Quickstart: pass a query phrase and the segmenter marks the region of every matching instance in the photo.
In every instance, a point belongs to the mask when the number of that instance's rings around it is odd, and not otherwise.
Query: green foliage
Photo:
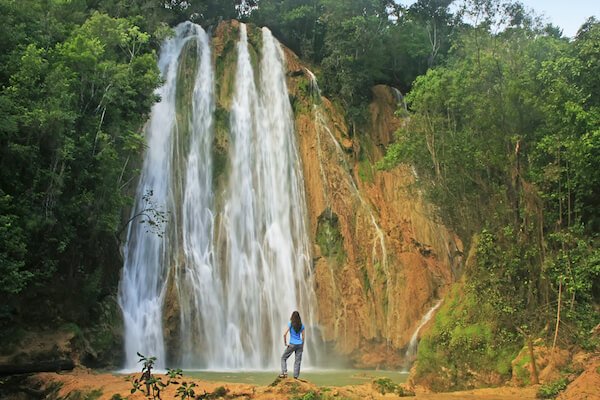
[[[529,368],[528,370],[528,366],[531,362],[531,357],[527,354],[520,358],[519,361],[514,365],[514,369],[513,374],[522,382],[526,385],[530,384],[530,378],[531,374]]]
[[[325,26],[319,18],[323,10],[322,2],[318,0],[306,0],[302,1],[292,0],[260,0],[258,9],[252,12],[251,19],[258,25],[267,25],[277,37],[304,59],[319,60],[323,45],[323,37]]]
[[[93,308],[93,312],[96,317],[94,323],[86,325],[82,331],[82,335],[85,339],[86,343],[80,343],[84,346],[91,346],[96,355],[93,359],[89,359],[88,363],[90,367],[107,365],[111,366],[115,363],[114,358],[114,354],[122,348],[121,336],[122,332],[121,311],[116,300],[115,295],[113,295],[96,304]]]
[[[323,399],[323,397],[320,393],[316,391],[311,390],[303,394],[294,395],[291,399],[292,400],[319,400]]]
[[[179,397],[183,400],[188,399],[195,399],[196,397],[194,388],[197,386],[195,383],[191,383],[183,382],[182,383],[176,391],[176,396],[174,397]]]
[[[563,309],[559,334],[560,343],[581,345],[591,348],[587,333],[599,320],[591,311],[600,299],[598,280],[598,196],[600,176],[598,155],[600,116],[596,92],[600,80],[595,61],[600,55],[595,44],[600,34],[600,23],[590,18],[573,42],[563,40],[552,30],[536,25],[535,19],[517,5],[506,8],[504,13],[485,7],[499,2],[474,3],[465,12],[479,13],[485,18],[481,26],[463,26],[453,39],[453,46],[444,65],[431,69],[416,79],[407,98],[412,114],[377,168],[392,168],[401,162],[413,165],[418,175],[418,184],[437,207],[443,221],[457,231],[473,255],[465,269],[463,304],[443,307],[433,329],[436,334],[422,339],[418,357],[420,374],[437,374],[444,365],[447,383],[465,379],[463,371],[479,367],[505,375],[510,369],[509,360],[525,339],[550,334],[545,327],[555,322],[559,287]],[[502,20],[510,25],[498,33],[493,33],[490,27]]]
[[[26,254],[27,246],[24,234],[24,230],[19,225],[18,216],[8,213],[11,208],[15,209],[15,206],[11,206],[11,197],[7,195],[2,195],[2,190],[0,190],[0,209],[6,213],[0,214],[0,292],[4,294],[16,294],[22,291],[33,277],[33,273],[24,269],[25,265],[24,258]]]
[[[372,381],[372,385],[375,390],[384,395],[388,393],[394,393],[400,397],[404,397],[415,396],[415,393],[409,390],[404,389],[403,387],[395,383],[389,378],[378,378]]]
[[[0,59],[0,198],[0,291],[7,296],[0,313],[0,330],[20,321],[46,323],[55,320],[85,322],[95,304],[115,287],[120,263],[115,235],[120,225],[122,210],[131,202],[126,193],[136,175],[135,168],[126,168],[135,163],[145,145],[140,132],[152,104],[157,100],[154,91],[160,81],[150,34],[136,24],[137,18],[114,18],[90,9],[81,1],[57,2],[20,2],[0,1],[0,8],[11,32]],[[39,303],[39,297],[54,302],[52,307],[29,306]]]
[[[166,2],[162,0],[101,0],[94,3],[94,7],[99,10],[114,17],[133,16],[139,16],[144,29],[149,32],[157,33],[162,25],[174,26],[181,22],[189,20],[207,27],[214,27],[221,20],[226,20],[236,18],[242,18],[248,13],[249,9],[256,6],[256,1],[252,0],[206,0],[193,2],[177,0]]]
[[[415,77],[442,59],[449,48],[449,34],[455,21],[448,10],[450,1],[438,2],[419,2],[409,9],[385,0],[354,0],[342,2],[331,0],[287,0],[283,1],[261,0],[251,14],[250,19],[258,25],[267,25],[280,40],[303,58],[308,59],[320,67],[319,76],[325,95],[341,103],[350,122],[364,122],[366,118],[365,107],[370,98],[370,88],[377,83],[384,83],[408,89]]]
[[[65,331],[72,333],[76,336],[74,337],[81,337],[82,335],[82,331],[80,327],[77,324],[73,323],[68,323],[62,326],[62,330]]]
[[[358,173],[359,177],[363,182],[368,183],[374,183],[374,168],[368,158],[364,157],[363,159],[359,161],[358,166]]]
[[[217,398],[226,396],[229,391],[230,390],[222,386],[220,386],[216,388],[215,389],[211,394],[211,397],[213,397]]]
[[[391,379],[387,378],[378,378],[374,380],[373,380],[372,384],[375,389],[376,390],[380,393],[382,394],[391,393],[395,393],[398,387],[398,385],[394,383]]]
[[[497,318],[497,312],[489,303],[483,302],[469,289],[457,284],[438,311],[432,329],[422,338],[418,348],[417,379],[428,376],[432,377],[432,386],[439,390],[458,389],[468,383],[465,371],[473,370],[497,373],[506,379],[510,376],[511,362],[521,347],[522,342],[518,335],[505,328]],[[446,369],[446,373],[440,373],[439,368],[441,364]]]
[[[146,398],[161,399],[161,391],[171,384],[180,384],[176,379],[182,378],[183,374],[181,369],[167,369],[167,381],[163,382],[162,378],[157,378],[152,374],[152,370],[156,361],[156,357],[146,357],[138,352],[137,354],[140,358],[138,362],[142,362],[142,374],[140,378],[136,378],[131,382],[132,386],[130,393],[133,394],[140,391]],[[195,384],[188,384],[184,382],[177,388],[176,397],[181,397],[183,400],[187,398],[194,398],[194,390]]]
[[[546,384],[540,386],[536,395],[537,398],[548,399],[552,399],[556,397],[561,392],[566,389],[569,382],[567,378],[563,377],[553,382]]]

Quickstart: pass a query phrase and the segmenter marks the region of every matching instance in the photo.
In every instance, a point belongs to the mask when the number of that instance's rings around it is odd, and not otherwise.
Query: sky
[[[542,14],[546,21],[561,28],[565,36],[570,37],[574,37],[581,25],[586,21],[588,17],[594,16],[600,20],[600,0],[519,0],[529,9],[533,9],[538,14]],[[415,0],[401,0],[397,2],[405,5],[409,5],[415,2]]]
[[[533,8],[539,14],[543,14],[549,22],[562,28],[564,36],[574,37],[581,25],[586,21],[588,17],[593,16],[600,19],[600,0],[521,0],[524,5],[529,8]]]

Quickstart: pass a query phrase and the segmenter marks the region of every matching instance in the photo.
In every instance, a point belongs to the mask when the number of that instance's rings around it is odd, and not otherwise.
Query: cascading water
[[[378,224],[374,214],[371,208],[361,195],[351,173],[342,148],[329,127],[324,111],[322,109],[322,103],[321,94],[316,77],[312,71],[305,69],[310,80],[314,100],[313,111],[317,136],[317,145],[318,157],[320,161],[335,154],[337,155],[337,162],[343,166],[345,182],[347,182],[352,194],[359,202],[361,207],[368,215],[375,234],[371,254],[372,261],[373,265],[379,265],[386,277],[388,283],[391,283],[393,278],[389,271],[388,262],[387,251],[384,234]],[[325,132],[333,145],[333,154],[329,149],[331,148],[321,141],[321,132]],[[320,168],[321,176],[324,182],[330,181],[324,171],[322,162],[320,162]],[[390,325],[389,320],[395,310],[389,309],[386,318],[386,330]],[[389,299],[392,295],[390,289],[392,285],[387,283],[386,288],[386,294]],[[324,192],[328,206],[329,202],[327,187],[325,185]],[[336,287],[335,281],[332,287]],[[375,284],[370,282],[372,286]]]
[[[298,309],[308,330],[314,325],[315,307],[306,216],[304,185],[294,137],[293,115],[286,85],[283,51],[268,29],[263,28],[259,80],[255,81],[245,24],[240,24],[235,80],[230,111],[229,162],[227,182],[223,193],[214,194],[212,150],[214,136],[215,80],[208,35],[198,26],[188,22],[176,27],[176,35],[162,46],[159,64],[166,83],[159,91],[162,101],[155,106],[146,132],[148,147],[140,181],[134,215],[144,208],[142,195],[151,189],[155,203],[164,205],[171,211],[164,235],[145,233],[144,224],[132,224],[129,230],[119,300],[125,320],[127,368],[135,367],[137,352],[158,357],[159,367],[167,357],[185,368],[238,369],[277,368],[282,345],[282,334],[292,311]],[[177,311],[178,336],[174,348],[166,348],[163,323],[166,302]],[[190,74],[190,65],[195,66],[192,93],[181,76]],[[315,351],[309,352],[305,364],[315,363]]]
[[[309,327],[312,317],[312,284],[309,273],[309,249],[303,184],[300,166],[294,140],[293,117],[283,70],[283,53],[269,31],[263,27],[263,42],[260,69],[260,88],[256,87],[247,41],[246,25],[241,24],[236,77],[231,114],[230,176],[219,232],[219,245],[225,254],[225,262],[228,266],[225,285],[227,304],[225,311],[226,330],[223,339],[223,367],[242,368],[263,368],[277,365],[282,334],[292,310],[301,309]]]
[[[188,368],[198,366],[201,360],[211,360],[219,357],[219,346],[214,340],[222,336],[221,326],[213,322],[214,315],[221,315],[224,303],[222,286],[218,275],[217,262],[214,256],[214,243],[213,182],[212,148],[214,135],[213,116],[215,110],[214,97],[214,75],[208,35],[199,27],[196,42],[196,62],[197,68],[189,104],[179,104],[180,108],[192,108],[187,110],[181,110],[183,132],[189,132],[189,152],[185,166],[185,177],[182,200],[182,213],[183,265],[176,264],[175,273],[175,281],[180,309],[180,326],[181,366]],[[211,310],[209,315],[201,310]]]
[[[124,316],[126,368],[134,368],[138,360],[137,352],[150,356],[155,356],[159,367],[164,365],[166,355],[163,336],[162,309],[167,286],[168,270],[173,247],[177,247],[176,239],[169,233],[173,227],[163,227],[169,231],[159,235],[147,232],[146,224],[133,222],[129,226],[124,254],[124,266],[121,279],[118,300]],[[166,41],[162,47],[159,68],[165,80],[164,85],[157,91],[162,100],[153,107],[150,120],[146,130],[146,138],[148,146],[137,191],[137,199],[132,215],[146,215],[148,205],[143,196],[151,192],[153,203],[171,210],[176,210],[174,199],[176,191],[172,177],[174,168],[172,155],[176,147],[174,133],[177,129],[176,118],[176,93],[179,57],[185,44],[203,32],[200,27],[187,23],[178,26],[175,31],[175,37]]]
[[[403,372],[407,372],[410,365],[414,360],[416,356],[418,340],[418,335],[422,327],[430,320],[434,313],[439,307],[442,303],[442,300],[437,301],[421,319],[411,338],[408,346],[405,353],[404,364]]]

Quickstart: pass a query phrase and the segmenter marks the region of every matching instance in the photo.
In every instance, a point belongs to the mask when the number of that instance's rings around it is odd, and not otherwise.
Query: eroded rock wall
[[[349,356],[357,367],[397,367],[402,365],[404,350],[422,317],[444,294],[461,262],[462,246],[455,235],[435,220],[433,211],[414,186],[415,178],[409,166],[401,166],[389,171],[379,171],[374,166],[393,139],[393,132],[403,123],[394,113],[397,107],[397,96],[390,87],[376,86],[373,90],[373,101],[369,108],[371,123],[351,137],[342,112],[326,98],[320,96],[311,85],[311,75],[291,52],[287,51],[289,88],[296,115],[296,127],[303,166],[311,231],[314,247],[314,266],[320,323],[324,339],[333,343],[336,351]]]

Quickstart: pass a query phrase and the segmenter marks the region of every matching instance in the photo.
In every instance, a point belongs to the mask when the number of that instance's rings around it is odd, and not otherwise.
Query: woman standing
[[[290,322],[288,323],[288,327],[283,336],[284,345],[287,346],[281,358],[281,371],[280,378],[287,378],[287,360],[293,352],[295,353],[294,370],[294,378],[298,379],[300,372],[300,368],[303,350],[303,346],[305,338],[305,329],[303,325],[298,311],[294,311],[291,316]],[[289,345],[288,346],[287,337],[288,331],[290,335]]]

